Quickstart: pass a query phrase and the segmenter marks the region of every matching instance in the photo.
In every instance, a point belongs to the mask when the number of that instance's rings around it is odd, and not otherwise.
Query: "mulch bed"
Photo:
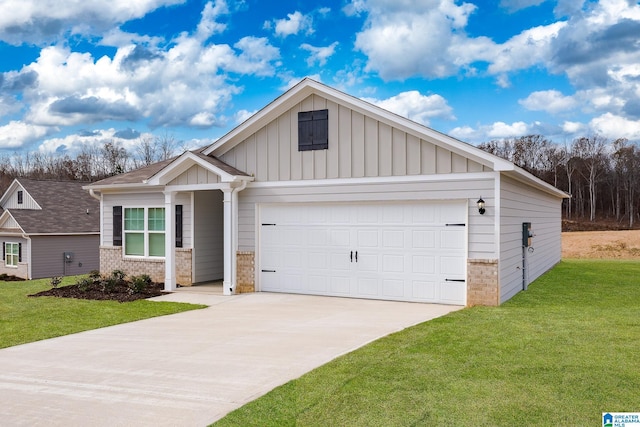
[[[72,285],[54,288],[34,294],[29,297],[50,296],[65,298],[71,298],[93,300],[112,300],[120,302],[128,302],[163,295],[164,283],[153,283],[144,290],[133,294],[126,284],[116,285],[111,292],[104,291],[102,284],[92,284],[86,289],[80,289],[78,285]]]

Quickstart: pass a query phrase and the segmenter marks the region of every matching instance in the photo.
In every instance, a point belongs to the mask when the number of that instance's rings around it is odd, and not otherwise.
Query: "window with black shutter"
[[[183,205],[175,205],[175,247],[178,248],[183,248]]]
[[[17,192],[17,203],[19,204],[23,204],[23,192],[24,191],[20,190],[18,191]]]
[[[302,151],[319,150],[328,149],[328,109],[323,110],[319,110],[303,112],[298,112],[298,150]]]
[[[113,206],[113,246],[122,246],[122,206]]]

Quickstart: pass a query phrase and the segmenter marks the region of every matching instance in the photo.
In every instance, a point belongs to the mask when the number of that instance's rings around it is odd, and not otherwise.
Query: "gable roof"
[[[15,180],[24,188],[42,209],[6,209],[0,218],[0,224],[4,224],[10,214],[26,234],[61,234],[98,233],[100,229],[99,221],[100,215],[100,203],[81,188],[87,182],[67,181],[43,181],[19,178]]]
[[[239,179],[252,179],[249,175],[225,163],[214,156],[202,154],[200,149],[195,151],[187,151],[180,155],[133,171],[113,176],[93,183],[85,187],[89,189],[104,189],[114,187],[122,188],[124,186],[137,187],[143,185],[161,185],[167,182],[167,176],[171,177],[182,172],[194,164],[199,164],[219,176],[225,181],[229,181]]]

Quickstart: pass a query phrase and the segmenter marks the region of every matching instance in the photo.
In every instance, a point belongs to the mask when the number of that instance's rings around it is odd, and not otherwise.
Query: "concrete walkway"
[[[452,306],[264,293],[247,294],[228,297],[206,294],[176,292],[159,299],[206,303],[208,308],[95,330],[0,350],[0,425],[5,426],[146,426],[206,426],[229,412],[281,385],[341,355],[388,334],[461,308]]]

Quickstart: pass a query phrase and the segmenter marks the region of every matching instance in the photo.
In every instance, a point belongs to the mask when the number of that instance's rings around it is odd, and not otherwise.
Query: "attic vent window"
[[[21,190],[20,189],[17,193],[17,203],[19,204],[23,204],[23,191]]]
[[[302,112],[298,112],[298,151],[323,150],[328,148],[328,109],[320,110]]]

